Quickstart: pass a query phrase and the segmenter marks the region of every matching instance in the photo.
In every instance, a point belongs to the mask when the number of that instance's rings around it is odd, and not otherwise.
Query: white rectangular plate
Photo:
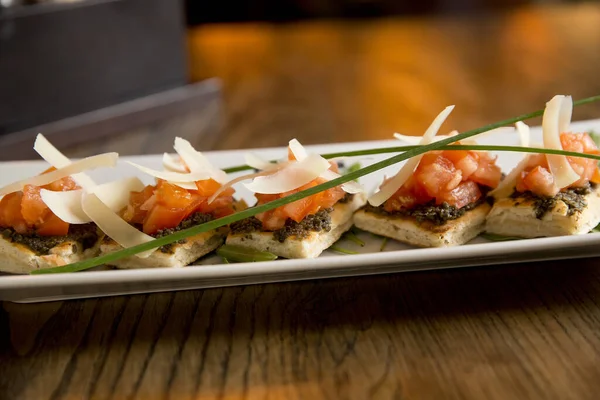
[[[199,264],[180,269],[103,270],[66,274],[54,274],[30,276],[0,275],[0,299],[19,302],[33,302],[205,288],[323,278],[366,275],[457,267],[464,267],[596,256],[600,255],[600,234],[596,234],[499,242],[491,242],[478,238],[465,245],[453,248],[415,249],[389,240],[384,251],[379,251],[383,239],[364,233],[359,236],[367,243],[363,248],[345,240],[341,246],[361,253],[356,255],[341,255],[328,250],[320,258],[307,260],[280,260],[269,262],[222,264],[220,258],[214,255],[204,258]],[[0,186],[39,173],[47,167],[44,161],[0,162]],[[390,140],[329,145],[309,146],[310,151],[323,153],[402,145],[397,141]],[[121,162],[115,170],[94,171],[91,175],[100,182],[123,176],[136,175],[148,182],[137,170]],[[245,151],[222,151],[205,154],[217,165],[223,167],[239,165]],[[483,144],[519,145],[516,133],[491,135],[478,140]],[[395,166],[363,178],[361,182],[369,190],[373,190],[381,180],[385,173],[390,174],[399,168]],[[506,173],[523,155],[518,153],[499,153],[498,161]],[[125,158],[155,168],[160,168],[161,157],[156,155]],[[572,127],[573,131],[600,130],[600,120],[576,122]],[[285,148],[254,150],[266,158],[280,158],[285,156]],[[389,153],[360,160],[364,165],[389,157]],[[243,187],[238,186],[238,194],[251,202],[253,198]],[[533,128],[533,141],[541,142],[541,131]]]

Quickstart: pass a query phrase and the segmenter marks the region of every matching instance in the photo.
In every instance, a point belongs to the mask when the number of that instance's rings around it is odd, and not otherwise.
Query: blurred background
[[[597,68],[600,46],[600,9],[597,1],[557,0],[269,0],[242,1],[162,0],[0,0],[0,144],[5,150],[2,159],[30,157],[32,136],[41,130],[75,155],[108,143],[124,153],[160,152],[176,132],[193,139],[201,149],[215,149],[282,145],[292,136],[309,143],[389,138],[394,131],[418,134],[435,114],[447,104],[457,104],[454,120],[457,129],[464,129],[542,107],[545,101],[558,92],[581,97],[600,93]],[[575,118],[598,117],[595,109],[585,107]]]

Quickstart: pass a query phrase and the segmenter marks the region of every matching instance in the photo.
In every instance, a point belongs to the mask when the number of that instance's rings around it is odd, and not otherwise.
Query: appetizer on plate
[[[533,154],[525,157],[510,173],[497,189],[490,193],[496,199],[486,222],[486,231],[493,234],[528,238],[580,234],[585,234],[600,223],[600,173],[596,160],[585,158],[546,154]],[[600,154],[596,145],[587,133],[570,133],[569,128],[573,104],[570,96],[555,96],[546,106],[543,117],[543,146],[548,149],[564,150],[592,154]]]
[[[366,198],[362,186],[355,182],[349,182],[232,224],[226,243],[260,251],[266,251],[285,258],[315,258],[340,238],[342,234],[352,227],[352,214],[365,203]],[[300,143],[295,139],[289,142],[288,160],[275,164],[264,161],[253,155],[247,155],[247,164],[261,172],[237,178],[235,181],[254,178],[246,187],[255,193],[258,206],[269,202],[315,186],[339,176],[336,162],[328,161],[319,155],[308,154]]]
[[[2,234],[0,241],[0,271],[12,273],[28,273],[35,270],[60,266],[96,256],[99,251],[99,243],[103,234],[77,206],[83,192],[82,188],[94,185],[90,178],[83,174],[84,170],[102,167],[115,167],[118,156],[116,153],[108,153],[91,157],[72,163],[49,143],[43,136],[39,135],[33,148],[53,166],[37,176],[10,184],[0,189],[0,227]],[[69,209],[71,205],[75,205],[75,213]]]
[[[492,207],[486,202],[486,193],[497,186],[501,178],[501,171],[490,154],[482,151],[447,150],[434,151],[409,159],[396,175],[384,181],[377,192],[369,198],[369,204],[355,213],[354,222],[358,228],[419,247],[445,247],[463,244],[474,238],[483,231],[486,216]],[[433,141],[438,130],[454,107],[450,106],[439,114],[424,134],[419,144],[425,145]]]
[[[102,253],[109,253],[165,235],[234,213],[243,203],[234,203],[234,189],[230,187],[220,190],[227,177],[223,171],[212,166],[207,159],[184,139],[176,138],[174,147],[179,155],[178,160],[165,153],[163,159],[164,171],[155,171],[137,164],[129,163],[142,171],[158,179],[156,183],[130,192],[127,203],[108,226],[101,225],[106,235],[100,246]],[[175,267],[182,267],[213,251],[224,242],[228,229],[225,227],[196,235],[172,244],[163,246],[156,250],[139,254],[135,257],[127,257],[118,260],[110,264],[120,268]],[[129,234],[124,234],[120,229],[126,227]],[[131,226],[135,230],[132,243]]]

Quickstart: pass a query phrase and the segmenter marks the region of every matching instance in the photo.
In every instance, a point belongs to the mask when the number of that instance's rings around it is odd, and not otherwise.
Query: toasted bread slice
[[[590,189],[589,193],[580,195],[585,204],[579,209],[574,209],[562,200],[556,200],[553,207],[538,218],[537,212],[536,199],[526,197],[506,198],[497,200],[487,218],[485,230],[490,233],[507,236],[514,236],[526,238],[558,236],[568,235],[585,234],[600,223],[600,187]]]
[[[241,246],[261,251],[267,251],[285,258],[315,258],[339,239],[341,235],[351,228],[352,224],[352,216],[354,212],[365,204],[366,198],[364,194],[360,193],[354,195],[347,203],[339,202],[335,204],[329,215],[331,220],[329,231],[309,232],[307,237],[301,238],[294,235],[288,237],[282,242],[278,241],[273,232],[256,231],[247,233],[230,233],[227,238],[226,243],[228,244]]]
[[[164,246],[158,249],[146,258],[142,258],[134,256],[120,259],[109,264],[118,268],[128,269],[141,268],[178,268],[185,267],[199,258],[211,252],[224,243],[228,230],[227,228],[219,228],[219,229],[199,234],[170,245]],[[100,249],[103,254],[111,253],[122,249],[122,247],[107,236],[100,245]]]
[[[379,214],[362,209],[354,214],[354,224],[361,229],[419,247],[447,247],[461,245],[473,239],[483,231],[486,216],[491,208],[487,203],[482,203],[456,219],[446,221],[443,225],[438,225],[429,221],[419,222],[413,217],[407,216]]]
[[[97,256],[99,252],[99,245],[102,238],[102,233],[97,230],[97,238],[90,244],[79,240],[67,238],[46,251],[38,251],[28,245],[12,239],[9,235],[0,237],[0,271],[17,274],[27,274],[37,270],[61,266],[77,262]],[[43,240],[43,238],[39,238],[36,240]]]

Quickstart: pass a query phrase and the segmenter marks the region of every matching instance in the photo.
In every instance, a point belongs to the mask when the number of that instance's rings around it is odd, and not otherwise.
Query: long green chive
[[[32,274],[75,272],[110,263],[119,259],[130,256],[200,234],[284,205],[304,198],[334,187],[427,152],[441,149],[442,147],[496,128],[543,115],[544,109],[494,123],[478,128],[426,145],[413,148],[403,153],[378,162],[368,166],[294,194],[245,210],[159,238],[152,241],[90,259],[64,266],[33,271]],[[600,95],[575,101],[573,105],[581,105],[600,100]],[[338,153],[338,157],[347,153]]]
[[[461,150],[484,151],[495,151],[544,154],[552,154],[600,160],[600,155],[590,154],[560,150],[541,148],[514,146],[492,145],[445,145],[436,150]],[[372,155],[404,152],[422,147],[418,145],[412,145],[410,146],[399,146],[352,151],[343,153],[338,153],[322,154],[321,156],[327,159],[343,156],[353,156]],[[228,169],[224,169],[225,172],[229,173],[252,169],[251,167],[245,166],[237,166]]]
[[[277,259],[277,255],[269,252],[256,250],[240,246],[234,245],[224,245],[217,249],[217,254],[225,259],[230,260],[236,262],[248,262],[271,261]]]
[[[343,237],[348,240],[351,241],[360,246],[363,247],[365,246],[365,242],[355,235],[352,231],[349,231],[345,233]]]
[[[507,241],[518,240],[525,239],[520,237],[507,236],[499,235],[485,232],[479,235],[486,240],[493,241]]]
[[[355,251],[339,247],[336,245],[334,245],[328,248],[328,249],[339,253],[352,255],[359,254],[361,253]]]
[[[383,252],[386,246],[388,241],[388,237],[383,237],[383,238],[380,248],[380,252]]]

